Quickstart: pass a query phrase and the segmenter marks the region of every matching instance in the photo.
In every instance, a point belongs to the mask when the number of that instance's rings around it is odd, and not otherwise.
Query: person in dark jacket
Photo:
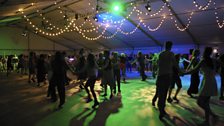
[[[38,60],[37,65],[37,78],[38,86],[40,86],[40,83],[45,81],[46,79],[46,73],[47,73],[45,61],[45,55],[41,54]]]
[[[56,86],[57,88],[60,100],[60,103],[58,107],[61,108],[62,108],[62,106],[65,102],[65,84],[64,84],[66,76],[67,65],[63,56],[61,52],[56,52],[55,55],[54,59],[51,64],[52,68],[52,72],[53,72],[51,80],[54,86],[51,90],[51,96],[53,101],[56,101],[57,100],[55,88]]]

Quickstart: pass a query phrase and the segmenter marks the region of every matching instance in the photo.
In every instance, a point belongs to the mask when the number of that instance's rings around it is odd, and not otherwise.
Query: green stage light
[[[114,10],[117,11],[121,10],[120,9],[120,8],[117,4],[115,7],[114,5]]]
[[[112,13],[116,14],[120,14],[123,10],[123,5],[119,2],[116,2],[112,3],[110,8],[112,9],[110,9]]]

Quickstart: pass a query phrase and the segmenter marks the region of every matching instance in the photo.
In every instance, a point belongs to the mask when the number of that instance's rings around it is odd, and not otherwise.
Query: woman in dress
[[[94,55],[90,53],[87,58],[87,62],[82,70],[78,72],[87,71],[87,79],[86,83],[84,87],[88,95],[87,103],[91,101],[92,101],[92,100],[90,93],[91,90],[92,95],[94,99],[94,105],[91,107],[94,108],[98,105],[99,105],[99,103],[97,99],[96,94],[94,90],[95,83],[97,79],[97,71],[99,67],[98,66],[95,60],[95,59]],[[88,88],[88,87],[90,87],[90,92]]]
[[[197,104],[204,110],[205,114],[205,120],[204,124],[209,125],[209,119],[211,115],[214,118],[212,119],[217,119],[217,116],[211,111],[209,103],[210,103],[210,98],[213,96],[217,96],[218,93],[217,88],[217,83],[215,77],[216,73],[215,60],[211,58],[212,53],[213,49],[210,47],[206,47],[204,52],[202,60],[200,60],[200,61],[196,67],[189,71],[184,74],[191,74],[197,72],[198,72],[199,69],[201,69],[203,75],[203,79],[201,85],[199,93],[199,98],[198,96]]]
[[[196,94],[198,93],[198,89],[200,81],[199,70],[195,71],[195,72],[191,74],[191,79],[190,86],[187,92],[187,93],[190,97],[194,97],[193,96],[192,94]],[[187,68],[188,71],[190,68],[195,68],[197,64],[198,64],[200,60],[199,56],[200,54],[200,50],[196,49],[194,50],[193,51],[192,58],[190,63],[188,67]]]
[[[104,57],[105,57],[104,61],[104,65],[102,66],[103,74],[102,79],[102,83],[104,87],[104,89],[105,91],[103,96],[107,96],[107,85],[111,86],[110,87],[110,93],[111,91],[110,98],[112,98],[114,96],[113,91],[115,88],[114,74],[112,64],[112,62],[110,58],[110,52],[106,50],[104,52]]]

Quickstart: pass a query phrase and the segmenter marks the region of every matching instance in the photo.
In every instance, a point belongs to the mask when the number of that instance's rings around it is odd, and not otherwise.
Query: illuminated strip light
[[[78,28],[83,30],[81,31],[89,33],[90,32],[97,31],[102,25],[103,24],[99,24],[99,26],[94,27],[93,23],[92,25],[91,23],[92,26],[90,26],[94,28],[88,29],[83,29],[80,27]]]
[[[184,31],[189,28],[191,22],[192,16],[194,13],[195,12],[191,12],[189,19],[188,17],[188,21],[187,25],[184,26],[186,27],[181,28],[178,26],[177,21],[178,20],[175,20],[172,16],[171,19],[173,19],[176,27],[179,31]]]
[[[95,9],[94,6],[93,8],[91,3],[90,0],[87,1],[89,1],[88,4],[91,8],[92,10],[96,10]]]
[[[39,28],[32,22],[30,20],[25,14],[24,16],[24,11],[22,10],[19,11],[23,14],[23,17],[28,23],[37,33],[41,33],[42,35],[53,36],[57,36],[65,32],[70,32],[74,30],[70,29],[69,29],[72,25],[76,25],[74,23],[74,19],[73,19],[70,21],[68,26],[64,26],[64,27],[63,29],[51,24],[47,19],[46,21],[46,17],[43,17],[43,14],[40,14],[40,15],[45,22],[48,23],[50,23],[48,24],[54,28],[51,30],[56,29],[59,31],[57,32],[46,32],[45,28],[44,30],[40,28]],[[58,2],[53,3],[56,5],[57,3]],[[39,11],[40,10],[37,10],[37,14]],[[35,4],[31,4],[32,6]]]
[[[46,30],[44,30],[40,28],[39,28],[34,24],[30,21],[29,20],[26,15],[22,16],[27,20],[28,24],[36,31],[39,33],[43,34],[41,35],[53,36],[57,36],[64,33],[65,32],[66,32],[74,31],[67,28],[63,29],[65,30],[61,30],[58,32],[46,32]],[[75,22],[73,21],[75,20],[71,21],[71,23]],[[73,25],[75,25],[74,23]]]
[[[26,19],[29,25],[32,26],[33,29],[39,33],[43,33],[41,34],[46,35],[52,36],[50,35],[55,36],[56,34],[56,36],[61,34],[65,32],[70,32],[71,31],[67,26],[65,29],[61,29],[57,32],[56,33],[54,32],[46,32],[46,30],[44,30],[40,28],[39,28],[34,24],[30,21],[29,20],[28,18]],[[25,15],[24,17],[26,17]]]
[[[98,30],[103,24],[102,23],[98,25],[100,26],[94,26],[92,23],[92,21],[90,24],[92,28],[93,29],[87,30],[82,29],[83,32],[92,32]],[[121,24],[125,21],[127,20],[125,18],[123,19],[122,20],[113,22],[114,21],[111,22],[110,20],[110,23],[115,24]],[[136,7],[133,7],[132,11],[125,17],[128,18],[133,14],[134,10],[135,12]],[[83,27],[86,23],[88,21],[90,22],[92,20],[88,19],[90,20],[85,21],[81,24],[80,23],[79,28],[80,30],[82,26]]]
[[[38,14],[40,15],[41,18],[42,16],[43,22],[44,20],[46,24],[47,22],[51,27],[52,29],[50,30],[56,29],[62,31],[68,28],[66,28],[67,27],[71,27],[69,26],[65,26],[65,27],[64,29],[60,28],[55,25],[53,25],[53,24],[49,22],[50,21],[45,19],[47,18],[43,16],[43,13]],[[39,13],[40,12],[37,8],[36,12]],[[55,1],[54,4],[57,5],[57,1]],[[34,6],[34,3],[31,3],[32,6]],[[59,6],[58,8],[60,9],[62,7]],[[21,13],[24,14],[23,10]],[[29,22],[29,18],[26,17],[28,20]],[[60,12],[61,12],[61,11],[60,10]],[[63,18],[64,18],[64,17],[63,16]],[[27,21],[27,20],[26,19],[26,21]],[[68,21],[68,20],[67,19],[67,21]],[[70,23],[70,22],[69,21],[69,23]]]
[[[159,29],[162,25],[164,22],[166,18],[166,16],[163,16],[163,18],[159,24],[156,28],[150,28],[149,24],[148,27],[143,21],[143,26],[148,28],[148,30],[153,32],[159,30]],[[139,20],[143,20],[140,18],[139,16]]]
[[[80,28],[84,26],[87,22],[88,20],[88,22],[92,21],[88,18],[90,17],[87,17],[87,20],[83,22],[83,23],[79,25]]]
[[[50,22],[44,17],[43,16],[43,21],[44,21],[49,24],[52,28],[51,30],[54,30],[55,29],[59,31],[59,32],[56,33],[61,34],[66,31],[69,32],[70,31],[69,28],[73,25],[74,21],[74,19],[73,19],[68,23],[70,24],[66,26],[65,25],[63,29],[58,27],[54,25],[51,24],[53,23],[48,23]],[[25,15],[23,15],[23,17],[28,23],[29,24],[34,28],[35,28],[35,30],[40,32],[44,34],[46,33],[50,34],[50,32],[45,32],[43,33],[44,30],[41,28],[39,28],[35,25],[34,24],[31,20],[30,22],[30,19]],[[20,13],[24,14],[24,12],[22,12]],[[41,13],[40,15],[42,15]]]
[[[123,23],[121,23],[119,27],[116,28],[116,32],[115,32],[110,36],[104,36],[103,34],[102,38],[107,39],[111,39],[115,37],[118,33],[119,32],[121,27],[122,27]]]
[[[50,23],[49,20],[46,20],[46,17],[43,16],[43,14],[40,14],[41,18],[42,16],[43,21],[44,21],[49,24],[52,28],[58,30],[63,30],[67,28],[65,27],[70,28],[72,26],[71,21],[74,20],[73,18],[69,23],[68,21],[69,25],[65,25],[64,28],[61,28],[55,25],[52,24],[54,23]]]
[[[30,25],[34,28],[35,28],[36,31],[44,35],[55,36],[59,35],[65,32],[69,32],[74,30],[76,29],[71,30],[73,29],[68,29],[72,26],[75,19],[72,19],[72,20],[67,27],[66,25],[64,29],[63,27],[63,29],[58,27],[54,25],[53,26],[51,22],[50,24],[49,21],[45,19],[47,18],[42,15],[44,14],[40,14],[40,15],[45,22],[48,23],[49,23],[50,27],[51,26],[54,28],[51,30],[56,29],[60,32],[58,32],[54,33],[46,32],[40,28],[39,28],[31,22],[29,18],[27,18],[24,14],[24,19],[25,17],[27,22],[28,21]],[[97,29],[98,31],[99,27],[103,26],[100,24],[99,26],[95,27],[94,27],[92,23],[90,24],[93,26],[90,26],[95,28],[89,30],[85,30],[79,29],[80,32],[81,30],[83,35],[85,34],[82,32],[91,32],[96,31],[98,33]],[[133,12],[136,8],[133,8],[133,9],[130,13],[126,18],[129,18]],[[125,21],[125,19],[120,20],[122,21],[117,21],[117,23],[121,23]],[[79,27],[82,27],[86,22],[86,20],[83,24],[79,25]],[[91,3],[87,4],[91,6]],[[53,4],[57,4],[56,2]],[[60,5],[58,8],[60,9]],[[93,8],[92,8],[93,10],[95,9]],[[39,12],[39,10],[36,11]],[[96,40],[93,38],[92,38],[92,39]],[[60,12],[61,14],[61,11]]]
[[[107,39],[111,39],[115,37],[118,33],[119,32],[121,27],[122,27],[123,23],[121,23],[119,27],[116,28],[116,32],[115,32],[110,36],[104,36],[103,34],[102,38]]]
[[[224,20],[222,20],[222,24],[219,18],[217,10],[216,3],[214,1],[213,5],[214,4],[215,11],[216,21],[218,25],[218,26],[220,29],[224,27]]]
[[[95,27],[91,22],[91,25],[93,26],[90,26],[94,28],[92,29],[87,30],[81,29],[82,25],[83,27],[85,23],[86,25],[86,21],[80,25],[79,26],[80,28],[79,29],[83,31],[81,32],[89,32],[87,33],[95,31],[98,32],[97,30],[102,26],[103,26],[102,22],[101,24],[98,24],[100,25]],[[122,24],[120,26],[120,28],[125,20],[126,22],[126,19],[125,18],[119,21],[113,22],[110,23],[117,24]],[[128,18],[132,15],[136,8],[137,7],[133,7],[132,11],[125,17],[127,18]],[[90,20],[89,20],[87,21],[92,21]],[[124,31],[123,33],[125,33]]]
[[[111,39],[115,37],[119,31],[118,28],[115,33],[110,36],[106,36],[102,35],[102,38],[107,39]]]
[[[69,23],[68,21],[69,24],[70,25],[65,25],[64,28],[61,28],[55,25],[52,24],[54,23],[50,23],[49,20],[46,20],[46,17],[43,16],[43,13],[40,13],[39,15],[43,20],[44,21],[49,24],[49,25],[53,27],[52,31],[54,29],[63,31],[70,27],[71,27],[72,24],[71,23],[72,20],[74,20],[73,18]],[[58,9],[62,8],[60,6],[59,5]],[[39,10],[36,10],[37,13],[39,13]],[[57,3],[58,2],[53,3],[56,5]],[[64,15],[61,17],[64,18]],[[62,13],[62,11],[59,12]],[[68,20],[69,19],[66,20],[67,22]]]
[[[136,9],[136,12],[140,13],[138,14],[150,15],[148,16],[153,17],[161,13],[165,7],[167,3],[164,3],[164,5],[162,5],[162,7],[156,12],[152,14],[147,13],[149,12],[144,12],[138,9]]]
[[[106,20],[105,22],[103,19],[103,23],[109,23],[116,24],[120,24],[124,22],[124,20],[125,22],[127,18],[128,19],[133,13],[136,9],[135,5],[130,12],[124,19],[117,21]],[[108,13],[110,12],[105,12]],[[126,19],[125,20],[125,18],[126,18]]]
[[[97,32],[98,29],[102,26],[104,25],[100,24],[98,25],[100,26],[94,26],[90,19],[89,18],[88,16],[87,19],[87,20],[83,22],[83,23],[78,26],[80,30],[81,28],[83,32],[87,32],[87,33],[95,31]],[[90,22],[90,24],[92,28],[93,29],[82,29],[83,26],[87,23]]]
[[[213,0],[208,0],[207,4],[203,6],[199,5],[196,1],[197,0],[193,0],[193,3],[195,6],[196,7],[200,10],[206,10],[210,5],[212,1]]]
[[[140,27],[141,23],[141,22],[140,20],[138,24],[132,31],[128,32],[124,32],[123,29],[122,31],[120,26],[118,29],[120,32],[121,33],[127,35],[129,35],[135,33],[138,28]]]
[[[108,22],[108,23],[111,22],[109,23],[118,24],[122,23],[127,19],[122,19],[122,20],[114,22],[112,21],[113,22],[109,21]],[[133,7],[133,8],[128,15],[128,16],[125,17],[128,18],[129,18],[135,10],[136,8],[137,7]],[[91,4],[90,0],[89,1],[88,5],[91,6]],[[82,26],[83,26],[83,24],[79,25]],[[95,14],[98,14],[98,10],[97,13]],[[133,3],[130,4],[133,5]],[[93,10],[95,9],[93,8],[92,8]],[[108,13],[108,12],[107,11],[107,13]],[[107,21],[106,20],[106,22],[107,22]]]
[[[166,18],[165,14],[163,17],[163,18],[159,24],[156,28],[150,28],[149,24],[148,26],[147,26],[139,15],[140,14],[136,14],[138,15],[139,22],[140,21],[145,28],[147,27],[149,31],[153,31],[153,32],[158,30],[162,25],[164,22]],[[166,3],[165,4],[166,6]]]
[[[108,27],[109,26],[106,26],[102,33],[103,34],[98,35],[100,36],[94,37],[87,37],[82,31],[82,30],[77,29],[77,32],[78,30],[81,35],[82,33],[82,37],[88,40],[92,40],[91,41],[100,39],[106,31]],[[77,26],[77,28],[78,28],[78,27]]]
[[[46,16],[45,18],[42,13],[39,14],[46,23],[48,23],[48,25],[52,28],[49,30],[55,30],[59,31],[55,33],[54,31],[54,33],[48,32],[44,32],[46,31],[44,28],[44,30],[40,28],[38,28],[32,21],[31,23],[30,19],[25,15],[24,14],[23,8],[21,11],[21,8],[19,12],[21,12],[22,13],[24,18],[25,18],[25,22],[26,20],[30,26],[31,25],[35,30],[36,31],[39,33],[44,34],[42,35],[56,36],[61,34],[65,32],[69,32],[74,30],[70,29],[69,29],[73,24],[74,26],[73,22],[74,24],[74,19],[72,19],[69,23],[68,21],[69,25],[65,25],[64,28],[57,27],[57,26],[52,24],[52,23],[49,22],[49,20],[46,20]],[[36,13],[39,13],[39,10],[36,10]],[[54,4],[56,5],[57,4],[56,0]],[[33,5],[35,4],[31,3],[32,6],[35,6]],[[58,8],[60,9],[61,7],[59,6]],[[60,12],[61,14],[61,11]]]

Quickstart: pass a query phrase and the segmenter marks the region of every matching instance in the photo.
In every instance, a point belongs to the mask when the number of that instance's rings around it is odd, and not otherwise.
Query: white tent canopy
[[[119,15],[119,19],[111,18],[108,9],[111,5],[109,4],[117,0],[17,0],[16,2],[12,0],[2,0],[0,3],[0,18],[1,46],[1,50],[12,49],[45,50],[70,50],[84,48],[92,51],[109,49],[110,50],[131,50],[149,48],[153,48],[156,50],[160,50],[165,41],[169,40],[173,42],[175,46],[192,48],[199,47],[203,47],[207,45],[212,45],[222,50],[224,39],[223,35],[224,31],[223,11],[224,7],[224,0],[138,0],[119,0],[125,7],[124,11]],[[146,10],[145,5],[150,5],[151,11]],[[109,16],[109,18],[105,19],[99,16]],[[94,20],[95,16],[99,21]]]

